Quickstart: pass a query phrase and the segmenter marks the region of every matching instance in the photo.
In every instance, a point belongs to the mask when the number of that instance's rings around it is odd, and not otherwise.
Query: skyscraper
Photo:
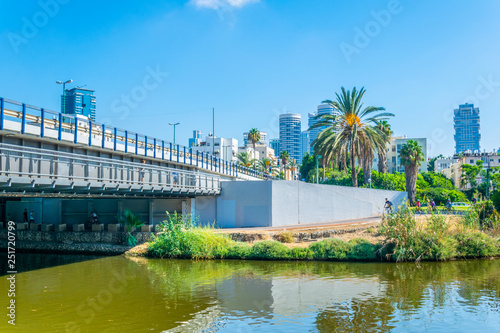
[[[298,164],[301,164],[302,159],[301,152],[301,114],[295,114],[287,113],[279,115],[279,131],[280,139],[279,153],[275,156],[280,156],[281,152],[286,151],[288,152],[291,158],[296,160]]]
[[[201,144],[202,140],[202,132],[199,130],[193,130],[193,137],[188,139],[188,146],[191,147],[198,146]]]
[[[307,131],[302,131],[301,136],[301,156],[303,157],[305,153],[311,153],[310,138],[310,132],[306,130]]]
[[[322,119],[314,119],[315,117],[319,115],[328,114],[333,115],[335,112],[334,108],[331,105],[327,104],[322,104],[317,107],[317,113],[309,113],[308,116],[308,124],[309,128]],[[309,151],[312,151],[313,143],[314,141],[322,130],[326,128],[325,126],[321,126],[323,127],[316,128],[309,131],[309,144],[310,148]]]
[[[93,90],[76,87],[78,88],[66,89],[65,94],[67,96],[61,96],[61,101],[63,104],[65,100],[65,107],[64,109],[66,114],[77,115],[81,115],[95,121],[96,117],[96,98]]]
[[[474,108],[474,104],[464,104],[459,106],[459,108],[454,110],[454,114],[455,144],[456,154],[467,151],[476,152],[480,152],[480,142],[481,136],[479,131],[480,129],[480,113],[479,108]]]
[[[271,139],[270,142],[269,147],[273,149],[276,157],[279,157],[279,139]]]

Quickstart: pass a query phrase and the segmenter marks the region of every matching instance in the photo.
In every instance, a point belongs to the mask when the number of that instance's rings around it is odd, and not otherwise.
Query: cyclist
[[[384,208],[386,212],[386,213],[391,214],[393,213],[393,209],[392,206],[393,206],[392,202],[387,199],[386,197],[385,199],[385,203]]]
[[[420,200],[417,200],[416,205],[416,212],[419,214],[421,214],[421,204]]]
[[[448,212],[449,213],[451,213],[452,209],[452,204],[450,199],[448,199],[446,205]]]

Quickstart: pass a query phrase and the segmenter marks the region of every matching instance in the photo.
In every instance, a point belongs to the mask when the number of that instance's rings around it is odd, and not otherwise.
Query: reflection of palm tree
[[[342,87],[342,94],[336,94],[336,101],[327,100],[323,102],[331,105],[338,113],[338,115],[324,114],[317,116],[318,122],[309,128],[310,130],[316,128],[327,127],[320,132],[317,139],[313,143],[315,151],[330,151],[325,156],[337,157],[345,159],[348,155],[351,163],[351,172],[352,186],[357,187],[358,183],[357,179],[358,173],[356,166],[356,157],[365,172],[365,179],[369,176],[367,171],[373,160],[373,150],[385,145],[386,140],[386,136],[377,126],[381,121],[386,120],[394,114],[385,112],[377,113],[385,110],[384,108],[371,106],[363,108],[362,98],[363,98],[365,91],[363,87],[359,92],[354,87],[352,91],[346,90]],[[321,145],[316,149],[317,143]]]

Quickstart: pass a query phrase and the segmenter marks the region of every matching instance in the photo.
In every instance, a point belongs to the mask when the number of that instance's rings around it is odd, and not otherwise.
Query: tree
[[[286,177],[286,171],[288,168],[288,161],[290,160],[290,156],[288,152],[286,151],[282,151],[280,156],[282,163],[281,165],[285,174],[285,179]]]
[[[292,179],[295,179],[295,174],[297,170],[298,172],[298,167],[299,167],[295,159],[292,159],[288,164],[289,169],[292,171]]]
[[[249,132],[248,137],[247,135],[247,140],[251,142],[253,146],[254,156],[253,155],[254,161],[254,168],[255,170],[256,148],[256,143],[260,141],[260,139],[261,139],[259,130],[256,128],[252,128]]]
[[[238,160],[238,164],[245,167],[251,167],[254,162],[254,159],[251,159],[248,153],[247,152],[244,152],[237,154],[236,157]]]
[[[316,119],[320,119],[317,123],[309,128],[309,130],[321,127],[327,127],[320,132],[317,138],[313,143],[315,152],[320,151],[324,152],[325,164],[327,164],[335,159],[341,161],[350,158],[352,186],[357,187],[359,182],[357,178],[359,171],[356,167],[356,157],[358,160],[358,165],[361,165],[367,177],[369,177],[368,170],[373,161],[373,151],[378,150],[385,149],[386,143],[388,139],[386,134],[379,127],[381,121],[387,120],[395,114],[384,112],[384,107],[377,107],[371,106],[363,108],[362,99],[365,93],[364,87],[358,92],[354,87],[352,92],[342,87],[342,91],[340,95],[336,93],[336,101],[327,100],[322,102],[329,104],[337,111],[338,115],[322,114],[317,116]]]
[[[471,189],[475,192],[478,188],[477,178],[483,170],[483,161],[481,160],[477,160],[475,165],[463,164],[461,168],[462,172],[461,179],[461,185],[464,189],[467,185],[469,185]]]
[[[424,159],[424,155],[421,147],[416,140],[410,140],[403,144],[400,152],[400,156],[401,164],[405,167],[406,188],[408,195],[409,200],[412,205],[415,203],[416,191],[416,185],[419,167]]]
[[[258,166],[257,169],[262,172],[275,176],[279,173],[275,161],[269,158],[264,158],[258,162]]]
[[[310,181],[309,177],[308,177],[310,170],[316,169],[315,168],[315,161],[314,156],[309,154],[310,153],[305,153],[303,157],[301,166],[300,167],[300,172],[301,178],[307,180],[305,181]]]
[[[390,144],[390,140],[393,133],[391,130],[391,126],[390,125],[387,121],[383,120],[382,122],[381,120],[378,126],[379,130],[385,134],[386,144],[377,151],[378,155],[378,172],[383,173],[387,173],[388,169],[387,164],[387,151],[386,147],[389,142]]]
[[[140,219],[140,216],[132,213],[129,209],[125,209],[123,217],[117,215],[117,219],[120,224],[124,226],[125,236],[125,244],[129,246],[136,246],[136,238],[132,234],[136,229],[144,224]]]

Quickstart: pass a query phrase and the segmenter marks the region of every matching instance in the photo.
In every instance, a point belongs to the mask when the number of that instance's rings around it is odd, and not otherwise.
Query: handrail
[[[72,141],[76,144],[82,144],[133,154],[144,157],[159,159],[191,166],[195,168],[230,176],[237,177],[241,174],[262,179],[277,179],[273,176],[241,166],[231,161],[225,161],[207,153],[195,151],[191,148],[179,145],[174,145],[170,142],[114,127],[111,127],[67,114],[63,115],[57,112],[0,97],[0,130],[18,131],[16,129],[4,127],[6,121],[21,122],[20,134],[26,134],[37,135],[43,138],[54,139],[61,141]],[[12,106],[20,106],[23,110],[15,111]],[[52,138],[49,130],[58,132],[52,134]],[[6,103],[12,107],[7,108]],[[112,148],[106,147],[111,144]],[[36,128],[41,128],[37,132]]]

